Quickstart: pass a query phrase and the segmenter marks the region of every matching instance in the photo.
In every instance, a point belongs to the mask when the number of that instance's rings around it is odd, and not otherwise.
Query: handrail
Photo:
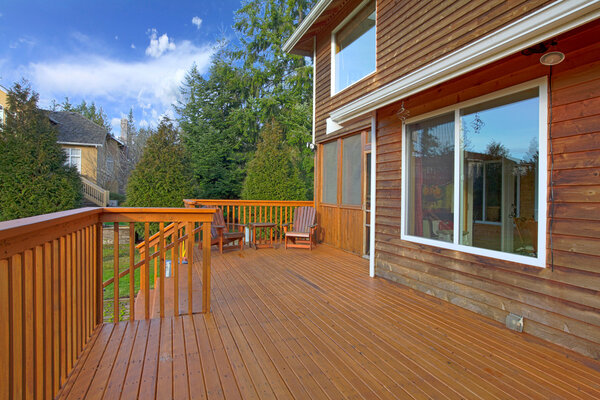
[[[113,282],[115,317],[119,317],[119,279],[128,274],[133,278],[136,267],[141,269],[141,296],[144,300],[144,317],[149,319],[149,260],[153,255],[160,260],[161,317],[165,315],[164,289],[165,285],[165,253],[174,250],[176,258],[178,246],[174,244],[187,241],[190,249],[194,247],[194,232],[202,230],[203,241],[202,252],[202,312],[210,311],[210,232],[214,209],[131,208],[83,208],[10,221],[0,222],[0,338],[0,365],[5,373],[0,375],[0,398],[17,398],[30,397],[34,392],[41,397],[54,398],[70,373],[92,335],[103,321],[103,223],[114,222]],[[145,239],[149,238],[149,222],[158,222],[161,231],[158,255],[149,254],[149,247],[145,247],[147,257],[135,263],[134,223],[144,223]],[[121,269],[119,265],[119,223],[129,224],[129,268]],[[164,242],[164,225],[171,222],[185,223],[185,233],[168,245]],[[188,308],[184,313],[192,313],[192,272],[193,252],[189,252],[187,270]],[[134,318],[134,279],[129,279],[130,318]],[[178,299],[173,313],[180,314]],[[173,271],[178,275],[180,267],[176,264]],[[175,283],[176,297],[180,295]]]
[[[83,177],[81,177],[84,198],[89,201],[99,206],[104,207],[108,206],[110,196],[110,192],[107,190]]]
[[[276,227],[273,232],[274,240],[281,244],[284,236],[283,224],[293,222],[293,215],[297,207],[308,206],[314,206],[314,201],[294,201],[272,200],[231,200],[209,199],[184,199],[184,207],[193,208],[205,206],[217,207],[222,210],[226,224],[230,225],[236,223],[245,225],[257,222],[268,222],[275,223]]]

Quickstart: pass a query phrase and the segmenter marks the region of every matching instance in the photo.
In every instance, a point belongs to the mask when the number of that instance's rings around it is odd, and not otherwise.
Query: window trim
[[[477,255],[528,265],[545,268],[546,264],[547,203],[546,202],[548,187],[547,154],[548,126],[548,89],[547,76],[507,88],[408,119],[402,125],[402,157],[401,188],[401,240]],[[406,128],[408,124],[451,112],[455,112],[455,133],[460,132],[460,109],[535,87],[539,88],[539,125],[538,129],[539,157],[539,171],[537,200],[538,212],[538,252],[537,257],[532,257],[481,248],[460,244],[456,228],[453,231],[453,239],[452,243],[409,235],[407,231],[408,206],[407,202],[408,194],[407,180],[408,162],[408,140],[406,140]],[[455,134],[454,177],[454,227],[460,226],[460,190],[456,190],[456,186],[460,179],[461,172],[460,165],[460,135]]]
[[[363,0],[347,17],[343,19],[341,23],[337,25],[331,34],[331,49],[330,62],[331,66],[330,71],[330,97],[341,93],[365,80],[373,75],[377,72],[378,61],[377,60],[377,32],[378,28],[377,23],[377,0]],[[358,80],[342,89],[336,90],[335,84],[336,80],[336,76],[335,72],[336,68],[335,58],[336,42],[335,38],[338,31],[340,30],[367,5],[371,1],[375,1],[375,50],[374,48],[375,56],[375,69]]]
[[[79,174],[83,173],[82,172],[82,153],[83,153],[80,148],[68,147],[66,147],[62,149],[64,149],[67,156],[67,159],[65,164],[69,166],[75,166]],[[79,151],[79,155],[75,156],[73,154],[73,150]],[[74,158],[79,160],[79,162],[77,163],[73,163]]]

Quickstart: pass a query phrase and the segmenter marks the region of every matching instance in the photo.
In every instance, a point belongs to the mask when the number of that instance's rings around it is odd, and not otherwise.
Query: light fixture
[[[313,152],[316,150],[316,146],[315,144],[311,142],[307,142],[306,145],[307,148]]]
[[[553,66],[558,64],[562,62],[565,58],[565,54],[559,51],[552,51],[542,55],[540,58],[540,62],[541,64],[549,66]]]

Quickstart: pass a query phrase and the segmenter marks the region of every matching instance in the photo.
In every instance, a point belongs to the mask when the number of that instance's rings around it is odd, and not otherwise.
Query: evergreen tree
[[[244,184],[242,194],[242,199],[259,200],[304,200],[306,195],[303,183],[298,175],[298,171],[293,167],[290,155],[289,147],[286,143],[279,124],[273,121],[269,123],[261,130],[259,143],[254,158],[249,162],[247,174]]]
[[[127,206],[138,207],[183,207],[183,199],[194,197],[196,193],[196,187],[194,178],[189,168],[189,156],[180,139],[179,134],[170,120],[164,118],[159,124],[157,130],[148,137],[142,156],[129,178],[126,193],[127,198],[126,202]]]
[[[256,150],[260,130],[270,121],[277,121],[288,145],[295,176],[301,179],[307,197],[312,198],[313,174],[313,153],[304,145],[311,140],[312,96],[312,68],[304,57],[286,54],[281,50],[284,40],[291,35],[297,23],[303,18],[314,1],[298,0],[273,0],[263,1],[253,0],[244,2],[242,7],[236,14],[235,28],[240,45],[224,44],[213,59],[207,79],[202,77],[195,66],[191,69],[181,90],[182,100],[176,109],[180,115],[179,122],[183,132],[185,144],[193,155],[193,168],[200,184],[202,197],[239,198],[248,162]]]
[[[15,84],[8,94],[8,107],[5,124],[0,129],[0,202],[0,220],[14,219],[75,208],[80,205],[82,197],[81,183],[77,169],[65,165],[66,155],[57,142],[57,134],[47,117],[37,108],[38,94],[33,91],[27,83]]]

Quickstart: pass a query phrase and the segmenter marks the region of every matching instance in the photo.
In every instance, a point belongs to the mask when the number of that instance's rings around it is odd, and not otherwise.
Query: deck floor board
[[[548,399],[600,399],[600,363],[528,335],[512,332],[495,322],[456,306],[381,278],[368,278],[368,261],[325,246],[320,246],[313,251],[273,249],[234,251],[222,255],[212,252],[212,312],[206,315],[198,314],[150,320],[107,324],[99,328],[59,394],[59,398],[100,398],[187,399],[395,399]],[[196,251],[193,276],[194,310],[201,309],[201,253]],[[181,274],[180,310],[187,310],[187,274]],[[165,284],[166,310],[172,309],[173,283],[168,277]],[[150,312],[158,317],[158,303]]]

